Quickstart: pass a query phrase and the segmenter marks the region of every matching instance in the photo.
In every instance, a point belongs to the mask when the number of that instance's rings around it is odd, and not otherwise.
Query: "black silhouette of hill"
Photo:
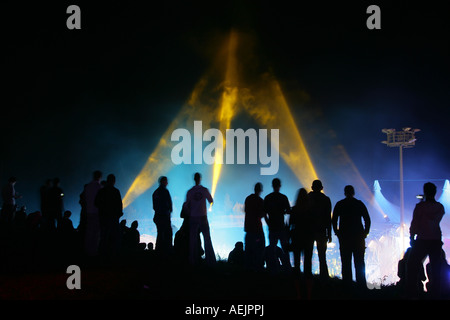
[[[371,290],[345,287],[340,278],[332,278],[324,282],[314,275],[308,295],[307,285],[301,274],[299,275],[281,273],[272,275],[265,270],[260,272],[250,272],[231,265],[224,260],[218,261],[215,267],[208,267],[202,264],[194,268],[174,260],[160,260],[151,253],[145,251],[112,263],[85,261],[78,261],[81,271],[81,290],[69,290],[66,285],[66,281],[70,275],[66,273],[66,265],[43,263],[33,270],[14,269],[0,274],[0,300],[102,300],[106,299],[185,300],[301,300],[397,300],[402,299],[401,290],[393,285]]]

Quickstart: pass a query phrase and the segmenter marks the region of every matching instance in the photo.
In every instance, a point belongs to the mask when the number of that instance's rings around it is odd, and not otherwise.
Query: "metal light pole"
[[[383,133],[387,134],[387,140],[381,142],[390,147],[399,147],[400,173],[400,229],[401,245],[402,255],[405,251],[404,238],[404,190],[403,167],[403,148],[412,148],[415,144],[416,139],[415,137],[415,133],[420,131],[420,129],[413,129],[408,127],[404,127],[401,132],[394,129],[382,129]]]

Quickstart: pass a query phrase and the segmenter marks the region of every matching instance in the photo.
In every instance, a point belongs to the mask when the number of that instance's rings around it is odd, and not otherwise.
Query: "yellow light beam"
[[[244,95],[243,103],[246,110],[262,127],[280,130],[279,153],[280,155],[304,187],[309,187],[314,180],[319,178],[317,174],[300,133],[280,86],[278,82],[271,74],[268,73],[263,76],[263,83],[251,91],[247,90]]]
[[[279,126],[281,128],[287,128],[286,132],[283,131],[283,137],[280,142],[280,155],[291,169],[304,186],[308,186],[315,180],[319,178],[313,165],[309,154],[299,131],[278,81],[273,81],[272,84],[278,103],[277,104],[280,109],[278,120],[282,122]]]
[[[167,172],[173,165],[171,158],[171,152],[173,145],[171,141],[171,135],[174,130],[192,123],[200,115],[207,120],[205,126],[212,121],[207,119],[209,112],[205,111],[205,106],[201,105],[199,98],[205,87],[206,81],[203,76],[193,90],[187,102],[176,116],[163,135],[155,148],[147,160],[140,172],[132,183],[123,200],[124,209],[128,206],[138,197],[154,185],[159,177]]]
[[[220,131],[223,132],[230,128],[231,121],[235,114],[235,108],[238,97],[237,76],[237,67],[236,50],[238,42],[237,32],[231,31],[227,49],[227,64],[223,92],[221,98],[218,118],[220,125]],[[219,159],[218,157],[223,155],[223,151],[226,145],[226,141],[224,137],[222,149],[215,153],[215,160],[213,168],[213,177],[211,194],[214,199],[214,197],[220,176],[223,163],[223,159]]]
[[[173,164],[171,161],[166,161],[168,156],[170,160],[170,149],[169,145],[171,133],[176,127],[178,121],[174,120],[163,135],[156,147],[147,160],[144,166],[139,173],[128,190],[123,200],[123,205],[125,209],[128,206],[138,197],[152,186],[157,180],[160,175],[168,171]]]

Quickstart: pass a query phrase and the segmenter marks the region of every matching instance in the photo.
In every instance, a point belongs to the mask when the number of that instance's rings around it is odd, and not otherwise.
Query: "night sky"
[[[416,148],[405,151],[405,179],[420,180],[450,178],[450,145],[448,138],[450,87],[450,5],[428,1],[421,5],[405,1],[344,3],[259,1],[187,2],[145,5],[128,1],[113,1],[100,4],[80,3],[82,30],[68,30],[66,9],[71,3],[2,4],[2,113],[0,122],[2,142],[0,177],[4,184],[11,174],[19,179],[15,189],[25,197],[19,203],[26,204],[29,212],[39,210],[38,189],[47,178],[59,177],[71,210],[78,211],[77,200],[84,184],[90,181],[92,172],[97,169],[117,175],[117,188],[124,194],[177,112],[185,102],[197,81],[209,66],[216,35],[226,33],[232,28],[255,35],[259,64],[272,71],[279,81],[295,116],[302,117],[296,103],[300,91],[309,94],[308,105],[318,128],[325,128],[343,145],[369,186],[375,179],[398,180],[398,151],[389,149],[380,142],[386,138],[380,129],[409,127],[420,128]],[[381,30],[368,30],[366,9],[372,3],[381,7]],[[312,135],[304,132],[307,142],[314,143]]]

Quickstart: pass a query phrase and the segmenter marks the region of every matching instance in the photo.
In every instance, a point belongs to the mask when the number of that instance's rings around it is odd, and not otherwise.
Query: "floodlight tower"
[[[382,129],[383,133],[387,134],[387,140],[381,142],[390,147],[399,147],[400,173],[400,227],[401,245],[402,255],[405,251],[404,244],[404,192],[403,169],[403,148],[411,148],[415,146],[415,141],[417,140],[415,137],[415,133],[420,131],[420,129],[413,129],[408,127],[404,127],[401,132],[394,129]]]

